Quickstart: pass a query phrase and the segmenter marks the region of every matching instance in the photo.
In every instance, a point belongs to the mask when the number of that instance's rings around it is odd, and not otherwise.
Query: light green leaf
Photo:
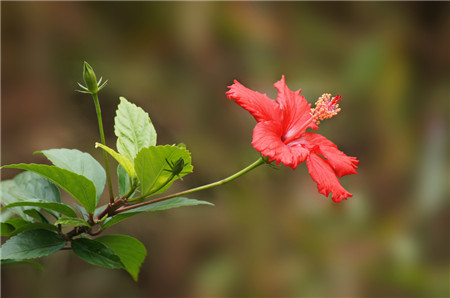
[[[61,202],[61,197],[59,189],[51,182],[47,179],[38,174],[29,171],[25,171],[15,176],[13,179],[17,186],[28,193],[39,199],[50,202]],[[29,195],[26,199],[30,199]]]
[[[122,165],[119,164],[117,168],[118,183],[119,195],[121,197],[123,197],[130,189],[130,179],[129,175]]]
[[[117,151],[122,155],[126,157],[130,160],[133,160],[139,151],[143,148],[156,145],[156,132],[147,113],[143,109],[128,101],[124,97],[120,97],[120,103],[116,112],[115,123],[115,134],[117,137]]]
[[[84,226],[91,227],[91,225],[83,219],[75,217],[61,217],[53,224],[57,225],[58,224],[76,226]]]
[[[116,152],[112,149],[104,145],[99,143],[95,143],[95,146],[101,148],[111,155],[119,164],[123,167],[130,177],[135,177],[136,175],[134,166],[132,161],[128,158]]]
[[[160,211],[180,207],[185,206],[204,205],[208,205],[213,206],[215,205],[209,202],[193,199],[186,198],[182,197],[176,197],[174,198],[165,200],[133,209],[120,213],[106,220],[101,229],[105,229],[131,216],[145,212],[149,212]]]
[[[0,200],[2,205],[6,205],[12,203],[28,199],[28,193],[18,187],[14,180],[10,179],[12,180],[7,180],[1,181],[0,186]],[[13,208],[9,209],[14,213],[9,216],[5,216],[2,212],[2,219],[3,221],[8,218],[15,214],[19,216],[24,219],[29,219],[27,215],[23,212],[25,208]],[[35,198],[32,194],[30,198]]]
[[[119,257],[125,268],[130,274],[136,282],[138,279],[138,273],[147,253],[145,246],[141,242],[134,238],[129,236],[121,235],[107,235],[99,237],[95,240],[101,242],[107,246]]]
[[[49,255],[59,250],[64,247],[65,241],[61,236],[54,232],[43,229],[32,229],[34,230],[29,230],[12,237],[3,244],[1,248],[1,259],[30,259],[37,258]]]
[[[121,262],[119,257],[109,248],[104,244],[98,241],[85,238],[79,238],[72,241],[72,248],[75,254],[82,259],[87,262],[91,264],[100,266],[105,267],[111,269],[125,268]]]
[[[4,222],[9,219],[13,218],[16,213],[15,213],[11,210],[6,210],[2,212],[0,212],[0,222]]]
[[[19,260],[10,259],[6,260],[1,260],[1,265],[2,267],[7,265],[18,264],[30,265],[35,267],[43,271],[44,271],[44,267],[41,264],[34,262]]]
[[[87,221],[89,219],[90,215],[88,211],[82,206],[76,203],[74,203],[74,205],[75,209],[76,209],[83,219]],[[98,208],[98,206],[94,212],[94,216]]]
[[[79,203],[85,207],[87,211],[92,213],[95,209],[96,203],[96,190],[92,181],[83,176],[61,168],[54,166],[35,164],[15,164],[13,165],[3,166],[3,168],[16,168],[31,171],[39,174],[45,177],[63,189],[76,199]]]
[[[1,209],[7,209],[12,207],[25,206],[37,207],[41,208],[55,211],[66,215],[70,217],[76,217],[77,215],[75,211],[68,205],[64,203],[48,202],[43,201],[39,200],[31,200],[29,201],[25,201],[12,203],[5,206]]]
[[[9,180],[5,180],[0,183],[0,200],[3,206],[12,203],[33,200],[37,200],[51,202],[59,202],[61,201],[59,189],[51,182],[42,176],[32,172],[26,171],[15,176],[14,179]],[[24,208],[12,208],[12,212],[25,219],[29,219],[23,212]],[[1,218],[5,218],[3,213]],[[30,209],[29,207],[24,209]]]
[[[36,152],[44,154],[55,166],[59,167],[83,176],[85,177],[94,183],[96,190],[96,194],[97,204],[104,190],[106,182],[106,175],[105,171],[98,161],[93,158],[90,154],[74,149],[68,149],[63,148],[59,149],[54,149],[44,150]]]
[[[171,177],[170,166],[167,162],[176,163],[181,157],[184,161],[184,167],[179,176],[180,177],[192,172],[193,168],[191,164],[191,159],[190,152],[184,148],[177,146],[166,145],[164,146],[152,146],[141,150],[134,160],[136,172],[140,182],[141,188],[141,192],[143,195],[150,194],[155,194],[164,192],[178,177],[176,176],[168,183],[164,187],[160,188]]]

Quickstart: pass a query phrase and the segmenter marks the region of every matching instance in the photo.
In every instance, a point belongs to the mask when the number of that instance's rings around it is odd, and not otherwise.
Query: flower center
[[[312,118],[316,125],[319,125],[321,121],[325,119],[329,119],[338,114],[340,110],[338,102],[341,101],[341,97],[342,96],[338,95],[332,99],[331,94],[326,93],[319,98],[315,104],[315,108],[311,108],[311,114]]]
[[[332,99],[331,94],[324,94],[315,102],[315,108],[311,108],[311,118],[303,124],[301,128],[297,129],[295,133],[288,137],[283,137],[282,140],[286,145],[293,145],[298,143],[291,143],[296,139],[297,139],[299,135],[303,133],[305,128],[308,127],[313,121],[317,125],[319,125],[321,121],[325,119],[329,119],[336,115],[341,110],[338,103],[342,97],[338,95]]]

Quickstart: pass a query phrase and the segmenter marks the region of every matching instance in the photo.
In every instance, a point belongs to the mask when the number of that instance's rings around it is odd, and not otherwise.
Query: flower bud
[[[184,168],[185,165],[184,160],[183,158],[180,158],[173,164],[172,173],[177,176],[181,173]]]
[[[167,171],[171,173],[172,175],[170,179],[171,179],[175,176],[177,176],[182,180],[183,180],[180,175],[183,170],[185,166],[185,163],[183,158],[180,158],[174,163],[166,159],[165,158],[166,162],[168,165],[170,169],[171,170],[164,169],[164,171]]]
[[[89,92],[93,94],[96,94],[99,90],[95,74],[91,66],[86,62],[84,62],[83,73],[83,79]]]

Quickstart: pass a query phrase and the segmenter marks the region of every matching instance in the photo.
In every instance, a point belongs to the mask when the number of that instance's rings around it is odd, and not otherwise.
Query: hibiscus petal
[[[332,142],[323,136],[315,133],[306,133],[301,137],[311,146],[318,146],[314,150],[325,157],[334,170],[336,175],[340,177],[351,174],[357,174],[356,170],[358,167],[359,161],[354,157],[348,156],[338,149],[336,145]]]
[[[229,99],[235,99],[235,102],[250,113],[258,122],[263,121],[272,121],[270,120],[281,121],[281,110],[278,104],[273,100],[269,98],[266,94],[262,94],[258,92],[250,90],[238,82],[239,81],[234,80],[234,84],[228,86],[229,90],[225,93]]]
[[[253,133],[253,139],[252,144],[256,150],[262,153],[262,155],[269,157],[269,161],[275,160],[277,164],[281,163],[294,169],[301,163],[305,161],[309,151],[300,145],[288,146],[282,142],[281,137],[283,133],[283,129],[281,123],[273,121],[267,121],[263,122],[259,122],[255,127]]]
[[[330,165],[325,160],[315,153],[311,153],[307,159],[307,167],[311,177],[317,184],[318,192],[328,197],[329,193],[332,192],[332,199],[334,202],[338,202],[353,196],[353,195],[345,190],[340,183],[336,176],[334,171]]]
[[[311,104],[308,104],[304,96],[300,95],[301,89],[292,92],[285,83],[285,77],[283,75],[280,81],[276,82],[273,86],[278,90],[277,101],[281,108],[283,115],[283,123],[287,133],[284,137],[288,139],[294,135],[298,135],[306,131],[309,126],[314,129],[318,128],[316,124],[312,121],[310,121],[311,117]]]

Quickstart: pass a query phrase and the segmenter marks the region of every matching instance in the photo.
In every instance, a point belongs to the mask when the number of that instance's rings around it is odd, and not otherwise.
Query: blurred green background
[[[174,185],[173,192],[221,179],[259,158],[250,143],[255,120],[245,111],[225,98],[226,87],[235,79],[252,89],[277,97],[273,84],[284,74],[291,90],[303,89],[302,94],[312,103],[324,92],[343,95],[342,110],[337,117],[322,123],[319,132],[334,142],[347,154],[360,159],[358,175],[347,176],[340,180],[355,197],[338,204],[319,194],[304,165],[294,171],[283,166],[277,168],[263,167],[226,186],[194,194],[189,197],[212,201],[216,207],[192,207],[140,215],[110,229],[106,233],[126,233],[141,240],[149,250],[137,284],[123,271],[109,270],[88,265],[66,250],[39,261],[47,268],[44,272],[21,265],[2,268],[2,297],[410,297],[449,297],[449,154],[450,4],[445,2],[79,2],[2,2],[1,6],[2,164],[48,161],[32,152],[50,148],[77,148],[90,153],[101,161],[101,152],[93,146],[99,139],[93,103],[89,96],[74,92],[82,78],[82,62],[87,60],[109,83],[100,96],[108,145],[114,146],[113,120],[119,96],[124,96],[149,112],[158,133],[158,144],[184,142],[192,153],[194,173]],[[18,172],[4,170],[2,179],[10,178]]]

